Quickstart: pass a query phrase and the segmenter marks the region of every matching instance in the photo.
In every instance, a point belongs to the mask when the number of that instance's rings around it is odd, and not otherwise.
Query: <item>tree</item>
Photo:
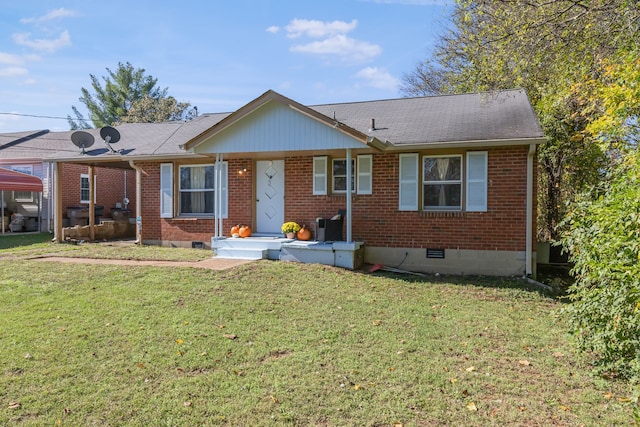
[[[604,181],[590,191],[583,194],[574,202],[565,220],[567,226],[563,236],[563,244],[570,251],[575,282],[570,289],[571,303],[566,310],[572,330],[582,349],[593,352],[598,358],[599,370],[640,382],[640,154],[637,150],[637,143],[640,139],[638,120],[640,111],[640,50],[621,52],[616,56],[602,61],[598,79],[586,80],[574,87],[587,106],[582,112],[593,117],[586,129],[611,155],[612,169]],[[636,410],[640,416],[640,406]]]
[[[174,118],[184,112],[189,105],[188,103],[175,103],[179,110],[171,109],[166,110],[167,102],[162,100],[167,99],[167,88],[162,89],[156,86],[157,79],[145,74],[145,70],[140,68],[136,69],[128,62],[124,63],[118,63],[118,69],[114,72],[107,67],[108,77],[102,77],[104,87],[99,79],[91,73],[90,77],[94,93],[90,93],[86,88],[81,88],[82,95],[79,99],[88,109],[94,128],[117,124],[127,118],[132,119],[128,112],[135,106],[138,111],[142,106],[156,103],[163,104],[164,108],[153,108],[157,111],[165,111],[167,115],[149,114],[147,118],[153,117],[153,121],[162,121]],[[75,106],[71,106],[75,117],[67,116],[68,121],[72,129],[86,128],[90,127],[85,119]],[[134,117],[144,116],[137,112]]]
[[[589,104],[574,91],[575,85],[585,78],[598,79],[599,65],[602,60],[636,44],[640,33],[640,4],[624,0],[529,0],[525,1],[501,0],[457,0],[452,15],[452,28],[440,38],[433,55],[404,77],[401,91],[407,95],[485,91],[517,87],[525,87],[547,136],[547,142],[539,148],[539,238],[554,240],[561,236],[558,227],[564,215],[566,202],[601,179],[607,156],[586,128],[592,117],[581,113]]]
[[[194,109],[189,109],[190,103],[179,102],[173,97],[170,96],[165,98],[155,98],[147,97],[134,101],[125,115],[121,117],[118,123],[151,123],[167,121],[184,120],[192,119],[195,115]]]

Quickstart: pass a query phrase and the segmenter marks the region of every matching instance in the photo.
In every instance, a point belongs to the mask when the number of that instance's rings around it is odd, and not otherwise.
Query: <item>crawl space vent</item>
[[[445,249],[427,248],[426,251],[426,257],[429,258],[437,258],[444,259],[445,257]]]

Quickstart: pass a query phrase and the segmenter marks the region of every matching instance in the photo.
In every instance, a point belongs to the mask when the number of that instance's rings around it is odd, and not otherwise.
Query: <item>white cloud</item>
[[[271,26],[267,28],[266,31],[274,34],[278,33],[280,31],[280,27],[276,26]]]
[[[297,38],[303,36],[314,38],[318,38],[329,37],[348,33],[357,27],[358,21],[354,19],[349,23],[342,21],[325,22],[316,20],[298,19],[293,19],[285,28],[287,32],[287,37],[292,38]]]
[[[28,74],[28,70],[26,68],[22,67],[8,67],[6,68],[0,68],[0,77],[12,77],[23,76]]]
[[[63,47],[71,45],[71,40],[68,31],[64,30],[57,39],[30,39],[30,33],[16,33],[12,35],[13,39],[17,44],[29,47],[37,51],[40,51],[48,53],[52,53]]]
[[[0,64],[13,65],[22,65],[25,61],[24,57],[17,55],[0,52]]]
[[[367,67],[357,72],[356,77],[365,80],[368,85],[376,88],[394,90],[398,88],[399,80],[382,68],[374,67]]]
[[[58,8],[60,9],[53,10],[44,15],[39,17],[24,18],[19,21],[24,24],[32,23],[36,23],[36,24],[55,19],[66,17],[76,16],[78,14],[71,10],[66,9],[62,8]]]
[[[350,62],[363,62],[371,59],[381,54],[382,50],[380,46],[366,42],[350,38],[344,35],[338,35],[323,40],[300,45],[295,45],[290,48],[291,52],[321,55],[326,56],[339,56],[343,61]]]

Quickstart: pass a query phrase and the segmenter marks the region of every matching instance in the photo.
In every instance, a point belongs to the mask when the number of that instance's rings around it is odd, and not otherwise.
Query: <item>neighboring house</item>
[[[24,217],[24,225],[21,229],[15,228],[11,231],[38,231],[38,214],[39,215],[40,231],[53,231],[54,225],[53,217],[55,200],[54,183],[55,170],[52,163],[45,160],[55,153],[73,155],[79,150],[70,142],[71,132],[51,132],[47,130],[0,134],[0,168],[35,176],[42,180],[42,191],[3,191],[3,198],[6,216],[18,214]],[[88,169],[86,165],[64,165],[66,181],[63,186],[64,190],[61,194],[61,207],[66,214],[67,208],[88,206]],[[122,202],[125,191],[126,179],[122,171],[115,171],[109,167],[96,171],[96,190],[94,197],[97,205],[105,205],[104,216],[109,215],[109,207]],[[129,171],[129,179],[134,182],[127,184],[132,198],[134,198],[135,184],[135,174]]]
[[[295,221],[315,229],[319,218],[327,219],[344,209],[342,240],[351,243],[353,252],[363,249],[365,262],[416,271],[468,274],[522,275],[535,273],[536,148],[545,138],[528,100],[522,89],[488,93],[399,99],[311,106],[304,106],[271,90],[232,113],[203,115],[187,123],[127,124],[120,126],[119,154],[104,151],[55,156],[59,166],[69,163],[137,169],[139,238],[143,243],[169,245],[227,244],[230,227],[238,223],[248,224],[260,236],[279,236],[283,221]],[[341,247],[329,245],[328,249],[337,260]],[[275,258],[272,249],[263,253]]]

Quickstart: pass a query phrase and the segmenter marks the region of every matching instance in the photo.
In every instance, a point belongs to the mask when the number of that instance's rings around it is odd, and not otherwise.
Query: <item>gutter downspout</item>
[[[527,159],[526,205],[526,235],[525,276],[529,277],[533,274],[532,255],[533,233],[533,161],[536,150],[536,144],[530,144]]]
[[[136,239],[135,244],[142,245],[142,203],[141,199],[142,187],[141,180],[142,182],[142,170],[140,166],[135,165],[133,160],[129,160],[129,164],[136,172]]]

